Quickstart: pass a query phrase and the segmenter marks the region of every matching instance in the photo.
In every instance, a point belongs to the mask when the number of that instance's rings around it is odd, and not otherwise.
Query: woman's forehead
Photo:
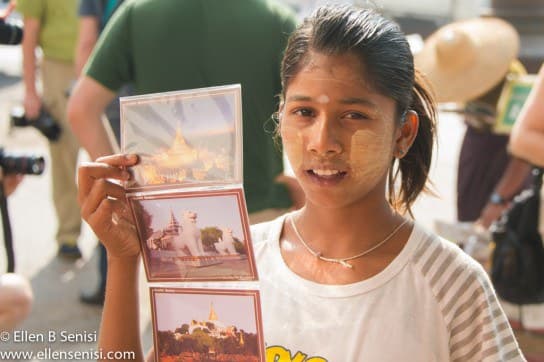
[[[351,53],[345,53],[334,55],[311,51],[307,55],[304,63],[299,72],[300,73],[310,74],[315,73],[323,73],[328,74],[333,78],[340,79],[350,79],[353,81],[358,81],[365,82],[366,78],[366,73],[364,64],[358,57]]]
[[[297,74],[291,79],[286,90],[286,102],[293,101],[309,100],[324,103],[331,101],[339,101],[343,103],[365,103],[372,104],[377,108],[390,106],[394,107],[395,103],[392,99],[378,92],[373,84],[373,80],[367,77],[364,63],[355,55],[351,53],[345,53],[337,55],[331,55],[312,51],[308,53],[307,58]]]
[[[305,57],[299,69],[289,81],[285,90],[286,93],[292,93],[292,88],[296,88],[299,92],[302,85],[309,89],[305,89],[305,91],[316,90],[317,87],[336,87],[350,92],[354,95],[377,93],[376,89],[373,85],[373,79],[367,76],[365,65],[358,57],[351,53],[336,54],[332,55],[314,51],[310,51]]]

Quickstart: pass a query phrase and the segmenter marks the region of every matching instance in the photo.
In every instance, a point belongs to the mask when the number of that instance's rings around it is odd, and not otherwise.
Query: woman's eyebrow
[[[371,107],[372,108],[377,108],[377,105],[373,102],[367,99],[354,97],[349,97],[351,98],[345,98],[340,100],[340,103],[349,105],[352,104],[358,104]]]
[[[288,96],[287,101],[311,101],[313,100],[312,97],[308,96],[300,95],[293,95],[289,97]]]
[[[349,105],[352,104],[358,104],[371,107],[372,108],[377,108],[377,105],[373,102],[367,99],[355,97],[348,97],[350,98],[345,98],[340,100],[340,103]],[[293,101],[293,102],[300,101],[309,101],[307,102],[314,101],[313,97],[302,95],[296,95],[296,94],[287,98],[286,102]]]

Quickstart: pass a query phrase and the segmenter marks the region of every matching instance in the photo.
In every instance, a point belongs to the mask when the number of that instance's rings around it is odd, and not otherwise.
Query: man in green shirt
[[[244,148],[244,185],[251,221],[263,220],[255,213],[273,209],[284,209],[292,205],[291,196],[299,196],[301,192],[296,188],[289,189],[274,180],[283,172],[282,157],[270,134],[273,127],[271,116],[277,108],[275,97],[280,91],[279,69],[281,56],[288,36],[295,26],[294,16],[276,4],[265,0],[197,0],[134,0],[122,5],[107,25],[75,89],[69,105],[69,118],[76,134],[93,159],[113,152],[99,118],[107,104],[112,100],[120,85],[133,82],[135,94],[139,94],[198,88],[238,83],[242,85]]]
[[[76,0],[18,0],[17,8],[24,18],[23,55],[23,74],[25,90],[24,100],[25,116],[30,119],[37,119],[43,106],[59,124],[62,129],[60,137],[57,141],[50,141],[49,146],[51,159],[52,187],[53,200],[57,215],[58,227],[56,238],[59,245],[59,255],[74,258],[82,256],[76,244],[80,233],[81,222],[79,207],[77,203],[77,189],[75,178],[79,145],[71,130],[66,117],[66,92],[74,79],[74,67],[73,62],[77,33]],[[43,93],[41,98],[37,90],[36,81],[37,65],[35,51],[38,46],[42,48],[43,58],[41,66]]]

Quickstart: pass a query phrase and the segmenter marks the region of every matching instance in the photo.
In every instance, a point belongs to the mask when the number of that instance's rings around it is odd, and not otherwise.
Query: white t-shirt
[[[303,279],[287,267],[280,253],[279,239],[285,215],[273,221],[252,226],[252,234],[260,279],[264,335],[266,344],[267,361],[329,362],[384,361],[525,361],[483,268],[452,243],[428,233],[416,224],[407,243],[399,255],[380,273],[363,281],[346,285],[323,285]]]

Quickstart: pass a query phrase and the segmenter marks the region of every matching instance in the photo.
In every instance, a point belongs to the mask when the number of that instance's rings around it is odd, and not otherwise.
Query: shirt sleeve
[[[459,247],[448,241],[432,236],[423,241],[414,259],[415,264],[427,280],[434,294],[441,311],[444,323],[447,329],[450,361],[455,362],[470,362],[525,361],[505,314],[500,305],[487,273],[481,265],[462,251]]]
[[[116,11],[104,30],[101,35],[84,69],[84,74],[92,78],[107,88],[115,92],[124,84],[131,83],[133,79],[133,56],[131,26],[131,13],[133,8],[126,2],[127,6],[123,5]]]
[[[80,0],[78,12],[78,15],[81,17],[89,16],[98,17],[100,16],[100,8],[99,1],[101,0]]]
[[[18,0],[16,3],[16,7],[17,11],[21,13],[24,17],[40,19],[42,18],[45,7],[45,0]]]
[[[469,268],[463,288],[459,289],[454,298],[450,300],[451,309],[449,309],[450,349],[451,362],[481,361],[487,362],[498,361],[525,361],[508,321],[501,307],[487,274],[482,267],[478,264]]]

